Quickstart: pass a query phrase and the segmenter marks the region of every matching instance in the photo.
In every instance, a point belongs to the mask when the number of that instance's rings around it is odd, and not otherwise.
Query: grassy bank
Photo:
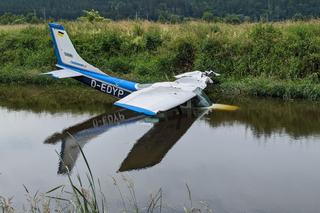
[[[175,74],[195,70],[203,70],[214,69],[224,75],[219,81],[215,91],[235,95],[241,94],[248,95],[280,97],[285,99],[300,98],[315,100],[320,100],[320,21],[315,20],[306,22],[287,22],[268,24],[250,24],[232,25],[221,23],[191,22],[175,25],[155,23],[146,21],[138,22],[130,21],[89,23],[85,22],[70,22],[64,23],[79,53],[88,61],[110,74],[141,82],[163,81],[171,78]],[[78,85],[73,81],[58,81],[38,75],[39,73],[55,69],[55,58],[47,25],[20,25],[16,26],[0,26],[0,64],[0,83],[6,85],[11,84],[54,85],[69,86]]]
[[[270,78],[259,77],[253,78],[249,78],[251,77],[240,79],[231,77],[231,78],[224,79],[222,83],[216,88],[210,90],[212,96],[217,95],[238,96],[248,96],[269,97],[280,98],[285,100],[300,99],[306,99],[314,101],[320,101],[320,84],[316,83],[310,79],[282,80]]]

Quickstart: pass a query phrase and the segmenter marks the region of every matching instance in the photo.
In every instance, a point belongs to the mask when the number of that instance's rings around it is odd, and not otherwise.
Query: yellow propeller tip
[[[235,111],[239,109],[241,107],[229,105],[219,104],[213,104],[211,108],[212,109],[216,110],[231,111]]]

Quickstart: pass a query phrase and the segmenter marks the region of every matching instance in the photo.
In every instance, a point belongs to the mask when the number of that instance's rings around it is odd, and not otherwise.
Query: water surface
[[[249,100],[239,102],[241,109],[236,112],[215,111],[207,113],[196,111],[184,111],[181,116],[174,111],[156,118],[149,118],[122,109],[111,108],[99,113],[74,113],[70,112],[50,113],[46,112],[36,113],[31,110],[11,110],[7,108],[0,108],[0,195],[8,197],[14,196],[15,206],[21,206],[25,201],[25,195],[23,184],[32,192],[45,192],[56,186],[68,183],[66,174],[69,168],[74,178],[77,174],[86,176],[87,170],[77,144],[79,143],[86,155],[95,177],[100,179],[111,209],[118,210],[122,207],[118,191],[114,186],[112,176],[122,183],[123,176],[133,181],[140,206],[146,205],[150,194],[162,189],[167,212],[183,212],[183,205],[189,205],[186,183],[190,188],[195,206],[200,205],[198,201],[204,201],[216,212],[318,212],[320,208],[319,198],[320,194],[320,111],[319,104],[307,102],[286,102],[275,100]],[[126,188],[121,186],[125,195]]]

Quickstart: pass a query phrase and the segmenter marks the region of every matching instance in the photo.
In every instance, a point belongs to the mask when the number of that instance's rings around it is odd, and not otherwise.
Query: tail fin
[[[88,63],[79,56],[72,43],[68,35],[63,26],[55,23],[50,23],[49,25],[54,45],[55,53],[58,61],[57,65],[62,67],[65,68],[72,67],[80,69],[97,73],[101,73],[106,74],[102,72],[102,71]]]

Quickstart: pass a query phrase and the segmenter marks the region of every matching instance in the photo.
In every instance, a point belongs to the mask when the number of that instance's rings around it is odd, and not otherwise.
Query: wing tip
[[[117,102],[113,105],[115,105],[119,107],[127,109],[133,111],[144,114],[150,116],[155,116],[157,113],[143,108],[134,106],[121,103],[117,103]]]

